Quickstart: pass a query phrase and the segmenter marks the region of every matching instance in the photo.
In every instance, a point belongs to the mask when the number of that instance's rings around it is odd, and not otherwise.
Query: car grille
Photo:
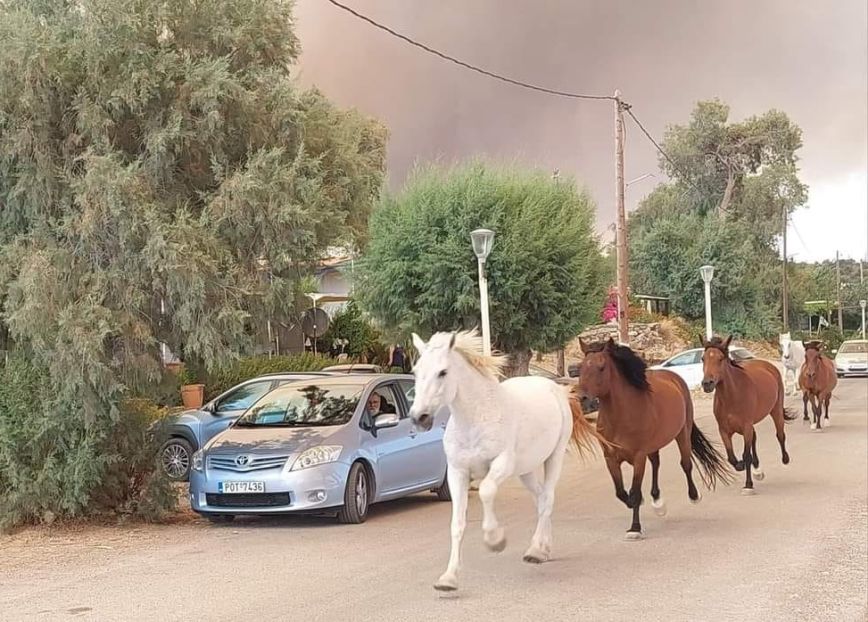
[[[290,505],[290,496],[288,492],[280,493],[260,493],[238,494],[218,494],[206,493],[206,502],[208,506],[216,507],[237,508],[277,507]]]
[[[239,465],[236,461],[237,456],[225,456],[215,455],[208,457],[208,465],[210,468],[237,472],[247,472],[266,469],[279,468],[283,467],[289,456],[266,456],[262,457],[250,456],[249,461],[243,465]]]

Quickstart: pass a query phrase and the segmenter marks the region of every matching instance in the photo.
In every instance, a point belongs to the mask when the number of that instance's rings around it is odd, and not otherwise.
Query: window
[[[401,381],[399,385],[404,394],[408,408],[412,407],[415,399],[415,383],[410,381]]]
[[[331,384],[320,386],[314,384],[306,386],[301,382],[279,388],[248,410],[235,424],[239,427],[274,426],[297,426],[302,427],[343,425],[351,420],[361,395],[362,387],[357,384]]]
[[[669,367],[689,365],[698,363],[701,356],[700,351],[690,351],[675,357],[665,366]]]
[[[268,392],[271,387],[272,382],[270,381],[257,382],[251,383],[243,386],[230,393],[219,402],[218,407],[218,411],[231,411],[246,410],[254,404]]]
[[[849,354],[868,353],[868,342],[846,342],[839,348],[839,353],[844,354]]]
[[[398,407],[398,401],[392,385],[380,385],[369,395],[368,402],[368,413],[374,414],[391,413],[400,414],[403,418],[403,415]]]

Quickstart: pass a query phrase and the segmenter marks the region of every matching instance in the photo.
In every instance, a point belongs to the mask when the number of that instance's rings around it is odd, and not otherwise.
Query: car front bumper
[[[197,513],[232,514],[277,514],[297,512],[312,512],[340,507],[344,502],[345,487],[351,465],[335,462],[296,471],[284,472],[280,469],[243,472],[228,471],[210,468],[202,472],[191,470],[189,496],[192,509]],[[233,493],[225,494],[220,492],[220,482],[264,482],[265,493]]]

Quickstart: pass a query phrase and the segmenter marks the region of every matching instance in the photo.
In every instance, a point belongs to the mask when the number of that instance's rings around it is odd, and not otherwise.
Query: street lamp
[[[706,339],[709,340],[713,337],[712,328],[711,299],[710,296],[710,285],[714,275],[714,267],[710,265],[705,265],[700,268],[701,276],[703,280],[704,284],[705,314],[706,324]]]
[[[317,354],[317,341],[316,343],[317,335],[317,302],[326,295],[325,294],[319,293],[307,293],[306,296],[312,300],[314,312],[312,317],[313,335],[312,343],[313,345],[313,352],[316,357]]]
[[[491,346],[488,291],[485,269],[485,263],[492,249],[495,232],[487,229],[477,229],[471,232],[471,238],[473,249],[478,261],[478,273],[481,308],[483,340],[483,352],[486,356],[491,354]]]
[[[865,340],[866,338],[866,305],[868,305],[868,301],[863,299],[859,301],[861,309],[861,316],[862,321],[861,326],[862,339]]]

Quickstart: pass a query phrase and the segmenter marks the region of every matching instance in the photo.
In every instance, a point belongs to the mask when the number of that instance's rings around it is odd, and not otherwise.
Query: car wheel
[[[160,462],[164,471],[170,480],[175,481],[187,481],[189,474],[193,451],[191,444],[183,438],[170,438],[163,446],[160,453]]]
[[[371,489],[369,478],[364,466],[360,463],[355,463],[351,468],[348,477],[344,497],[344,504],[338,515],[338,520],[345,524],[360,524],[366,521],[370,501]]]
[[[232,522],[235,518],[235,515],[227,514],[207,514],[206,517],[208,521],[214,524],[224,524]]]
[[[433,491],[436,495],[438,500],[445,502],[451,501],[451,493],[448,482],[448,477],[444,476],[444,479],[442,485]]]

